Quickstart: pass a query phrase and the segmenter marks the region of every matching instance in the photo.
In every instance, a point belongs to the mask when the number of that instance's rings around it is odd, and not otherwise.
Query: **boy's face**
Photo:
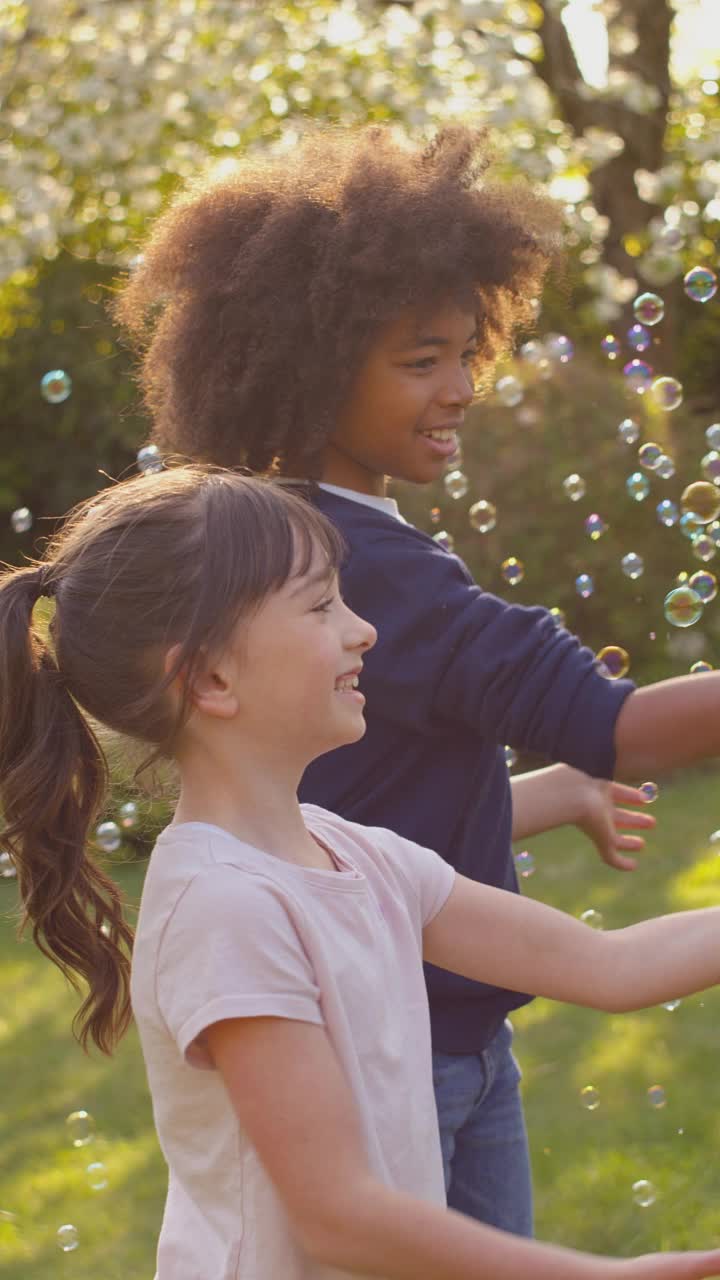
[[[386,476],[423,485],[433,482],[442,474],[447,458],[455,452],[466,409],[474,397],[470,366],[476,350],[474,314],[449,305],[420,320],[416,312],[405,310],[382,331],[358,373],[323,456],[321,480],[367,494],[383,496]]]

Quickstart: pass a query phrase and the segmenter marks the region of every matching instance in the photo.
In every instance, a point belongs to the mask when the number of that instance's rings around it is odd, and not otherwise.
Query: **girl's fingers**
[[[647,806],[647,801],[641,789],[617,782],[610,783],[612,795],[614,802],[622,804],[632,804],[640,806]]]
[[[639,851],[645,847],[645,842],[643,837],[618,834],[616,834],[614,841],[615,848],[619,850],[630,850]]]
[[[616,827],[622,827],[632,829],[639,829],[648,830],[656,826],[656,818],[652,814],[629,810],[615,808],[613,820]]]

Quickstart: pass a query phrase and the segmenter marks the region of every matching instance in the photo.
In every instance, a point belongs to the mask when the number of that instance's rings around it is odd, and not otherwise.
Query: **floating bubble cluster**
[[[701,524],[705,524],[715,521],[720,513],[720,489],[710,481],[695,481],[686,487],[681,496],[681,506],[683,511],[692,513]]]
[[[586,490],[586,485],[584,480],[578,473],[572,473],[563,480],[563,489],[565,496],[574,502],[581,500],[585,496]]]
[[[435,534],[433,536],[433,541],[450,553],[452,553],[454,549],[454,538],[447,530],[440,530]]]
[[[523,386],[519,379],[511,375],[507,375],[499,379],[495,384],[495,391],[498,398],[503,405],[507,407],[513,407],[517,405],[522,401],[524,393]]]
[[[664,303],[661,297],[651,292],[646,292],[637,296],[633,304],[633,312],[637,321],[644,325],[652,327],[661,322],[664,316]]]
[[[646,442],[638,449],[638,460],[643,468],[647,470],[656,470],[663,453],[661,446],[654,442]]]
[[[501,563],[501,573],[506,582],[514,586],[523,580],[525,571],[523,563],[515,557],[508,557]]]
[[[164,469],[164,464],[158,448],[154,443],[141,448],[136,455],[136,463],[140,472],[147,474],[158,472]]]
[[[591,576],[585,573],[582,573],[576,577],[575,586],[577,594],[584,598],[588,598],[594,592],[594,582]]]
[[[469,487],[469,482],[467,477],[461,470],[451,470],[444,476],[444,488],[449,497],[455,500],[458,500],[466,495]]]
[[[504,748],[504,757],[507,768],[512,769],[517,762],[518,757],[516,751],[511,746],[507,745]]]
[[[716,541],[704,531],[696,534],[691,538],[692,546],[692,553],[695,558],[705,563],[710,561],[716,556],[718,547]]]
[[[12,856],[7,850],[0,851],[0,878],[5,879],[13,879],[17,877],[17,871]]]
[[[584,528],[591,540],[596,541],[607,531],[608,525],[598,513],[592,513],[584,520]]]
[[[622,351],[622,345],[619,339],[614,334],[607,334],[601,341],[601,349],[604,355],[610,360],[615,360]]]
[[[692,541],[695,536],[703,531],[703,523],[695,513],[691,511],[686,511],[680,519],[679,523],[680,531],[688,538]]]
[[[661,454],[654,469],[655,475],[661,479],[671,479],[675,474],[675,465],[672,459],[667,454]]]
[[[678,408],[683,400],[683,386],[676,378],[664,376],[654,380],[649,389],[649,394],[654,403],[666,411],[672,411]]]
[[[634,445],[639,438],[640,432],[639,424],[633,418],[624,418],[618,426],[618,438],[621,443],[628,445]]]
[[[697,674],[709,672],[714,669],[711,663],[701,660],[699,660],[690,666],[690,674]]]
[[[66,372],[60,369],[55,369],[46,373],[42,378],[40,384],[41,395],[49,404],[59,404],[68,399],[72,391],[72,380]]]
[[[596,656],[600,666],[601,673],[609,679],[619,679],[626,675],[630,667],[630,657],[626,650],[619,646],[609,644],[601,649]]]
[[[635,358],[626,363],[623,369],[623,373],[630,388],[641,394],[645,392],[651,384],[654,376],[654,369],[645,361]]]
[[[596,910],[591,908],[584,911],[579,917],[580,921],[594,929],[601,930],[604,928],[604,919],[601,913]]]
[[[58,1245],[61,1250],[66,1253],[71,1252],[78,1248],[79,1244],[79,1237],[77,1229],[73,1224],[64,1224],[58,1228],[56,1235]]]
[[[659,1085],[653,1085],[648,1088],[647,1093],[648,1102],[653,1108],[658,1109],[665,1107],[667,1101],[664,1088]]]
[[[102,1162],[96,1161],[91,1163],[87,1166],[86,1173],[88,1184],[91,1190],[96,1191],[100,1191],[106,1189],[108,1185],[108,1178],[105,1165]]]
[[[720,449],[720,423],[716,423],[710,425],[705,432],[706,441],[710,449]]]
[[[621,561],[621,568],[624,575],[633,580],[638,578],[644,573],[644,562],[641,556],[631,552],[626,554]]]
[[[663,609],[666,620],[675,627],[686,628],[693,625],[703,616],[703,603],[699,595],[690,586],[679,586],[669,592],[664,601]]]
[[[95,1139],[95,1121],[91,1114],[84,1110],[77,1110],[68,1115],[66,1123],[72,1146],[76,1148],[87,1146]]]
[[[533,855],[527,849],[516,853],[514,860],[517,871],[523,878],[527,878],[535,872],[535,863]]]
[[[634,324],[628,331],[627,336],[628,342],[632,349],[638,352],[642,353],[650,347],[652,340],[650,332],[644,325],[638,324]]]
[[[645,500],[650,492],[650,483],[646,476],[641,472],[633,472],[627,477],[626,484],[626,489],[629,496],[634,500],[638,502]]]
[[[632,1188],[633,1199],[638,1206],[645,1208],[654,1204],[657,1198],[657,1192],[652,1183],[645,1179],[641,1179],[633,1183]]]
[[[600,1104],[600,1097],[599,1092],[595,1086],[591,1085],[586,1085],[580,1091],[580,1098],[583,1106],[588,1110],[596,1110]]]
[[[558,628],[563,628],[566,624],[566,616],[563,610],[557,606],[553,606],[549,611],[550,614]]]
[[[26,507],[20,507],[13,511],[10,518],[11,527],[15,533],[21,534],[29,531],[33,523],[33,517],[31,511]]]
[[[714,297],[718,286],[717,277],[711,269],[702,267],[695,267],[686,273],[683,281],[685,293],[693,300],[701,303],[705,303]]]
[[[469,520],[472,527],[478,532],[485,534],[495,528],[497,520],[497,514],[496,507],[490,502],[486,500],[480,500],[470,507],[469,513]]]
[[[653,803],[658,797],[659,793],[659,789],[656,783],[651,781],[647,781],[642,783],[638,789],[642,793],[645,803]]]
[[[656,509],[657,517],[660,523],[667,527],[671,527],[678,523],[680,514],[677,506],[672,500],[664,499],[659,502]]]
[[[119,849],[122,841],[122,834],[119,826],[113,821],[106,821],[101,823],[96,827],[95,834],[95,840],[99,848],[106,853],[113,853]]]
[[[137,825],[139,818],[139,809],[136,801],[127,801],[121,805],[119,810],[120,826],[126,829],[131,829]]]
[[[691,575],[688,582],[688,586],[697,593],[705,605],[716,597],[718,588],[718,581],[714,574],[707,570],[699,570]]]

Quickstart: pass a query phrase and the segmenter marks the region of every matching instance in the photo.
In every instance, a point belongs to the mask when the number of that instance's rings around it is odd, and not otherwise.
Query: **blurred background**
[[[230,0],[2,0],[0,12],[0,557],[15,564],[38,551],[56,516],[115,477],[133,472],[148,435],[129,361],[106,312],[115,284],[137,261],[146,229],[177,188],[209,168],[229,169],[249,150],[291,150],[308,121],[386,121],[419,140],[456,118],[491,127],[503,173],[543,185],[565,209],[567,270],[547,291],[534,323],[471,415],[462,450],[434,490],[397,492],[404,515],[465,558],[481,586],[523,603],[543,603],[605,659],[610,676],[626,669],[640,682],[720,664],[714,561],[720,541],[720,302],[715,293],[720,219],[720,27],[717,0],[354,0],[259,4]],[[719,1109],[712,996],[630,1019],[603,1020],[538,1004],[517,1020],[539,1194],[540,1234],[590,1248],[626,1251],[718,1242],[713,1146]],[[0,1000],[0,1276],[6,1280],[54,1275],[150,1276],[164,1185],[136,1043],[131,1034],[116,1065],[85,1061],[69,1037],[74,1001],[50,966],[13,938],[13,868],[0,860],[3,978]],[[526,889],[577,913],[596,909],[610,926],[655,911],[717,900],[713,771],[660,788],[660,831],[639,881],[606,871],[570,835],[536,842],[521,869]],[[113,805],[95,842],[134,901],[140,893],[144,856],[168,806],[135,796],[127,763],[117,757]],[[84,1110],[95,1116],[86,1142],[81,1119],[66,1127],[65,1116]],[[702,485],[700,521],[684,491]],[[110,1180],[85,1168],[106,1161]]]

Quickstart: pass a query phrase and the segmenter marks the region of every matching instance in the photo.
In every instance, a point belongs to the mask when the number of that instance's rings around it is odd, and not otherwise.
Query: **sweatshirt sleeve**
[[[370,705],[381,705],[383,718],[422,733],[442,735],[453,723],[475,731],[480,737],[541,754],[601,777],[612,777],[615,762],[614,725],[622,703],[635,687],[630,680],[609,681],[599,674],[594,654],[541,608],[512,605],[478,588],[461,560],[416,532],[400,526],[354,548],[343,586],[349,605],[378,628],[378,645],[366,655],[361,685]]]

